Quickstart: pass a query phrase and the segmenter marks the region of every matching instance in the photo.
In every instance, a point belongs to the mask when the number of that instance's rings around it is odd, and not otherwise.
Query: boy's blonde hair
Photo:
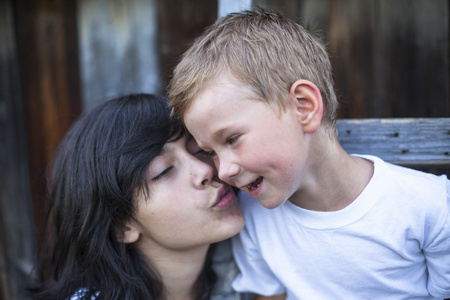
[[[180,62],[175,69],[168,89],[171,109],[174,115],[182,120],[185,113],[195,97],[219,77],[230,75],[252,91],[258,99],[265,102],[274,108],[283,109],[287,102],[291,85],[299,79],[306,79],[316,84],[321,92],[324,103],[324,111],[323,122],[334,127],[336,111],[338,105],[334,89],[330,61],[325,47],[320,40],[312,35],[303,27],[277,13],[256,10],[230,14],[219,19],[200,36],[184,54]]]

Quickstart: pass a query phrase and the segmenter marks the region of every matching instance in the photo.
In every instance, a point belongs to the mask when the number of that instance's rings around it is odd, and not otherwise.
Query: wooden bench
[[[337,121],[338,138],[342,146],[348,153],[365,154],[369,154],[377,156],[389,162],[405,166],[412,167],[426,168],[431,167],[446,168],[450,170],[450,118],[387,118],[385,119],[343,119]]]

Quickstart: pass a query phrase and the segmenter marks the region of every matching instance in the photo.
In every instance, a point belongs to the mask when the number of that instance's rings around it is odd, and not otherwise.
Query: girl
[[[113,99],[80,118],[70,130],[58,148],[51,179],[49,204],[50,258],[43,265],[49,277],[30,290],[33,299],[212,299],[239,299],[232,291],[223,291],[227,284],[215,284],[216,277],[212,264],[213,248],[211,244],[228,238],[238,233],[245,223],[231,188],[216,180],[216,174],[206,155],[197,146],[194,139],[189,136],[178,122],[172,119],[165,99],[154,95],[140,94]],[[230,264],[226,263],[221,267],[222,272],[229,273]]]

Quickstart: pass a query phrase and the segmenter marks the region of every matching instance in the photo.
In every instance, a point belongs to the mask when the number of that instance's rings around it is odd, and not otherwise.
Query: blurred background
[[[341,103],[339,118],[450,117],[449,84],[449,0],[198,0],[0,0],[0,299],[25,299],[23,288],[33,267],[43,228],[47,170],[53,151],[74,120],[84,111],[111,97],[137,92],[164,93],[173,68],[191,41],[219,16],[227,12],[258,6],[280,11],[306,26],[326,42],[332,59],[336,90]]]

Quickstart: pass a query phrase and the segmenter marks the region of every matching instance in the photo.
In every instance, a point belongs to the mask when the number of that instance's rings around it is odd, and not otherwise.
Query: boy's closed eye
[[[186,147],[189,153],[190,153],[194,156],[200,160],[205,162],[209,164],[213,164],[212,159],[214,158],[215,152],[213,151],[207,151],[199,147],[197,143],[194,138],[190,135],[189,135],[187,139],[187,142]]]
[[[234,144],[237,141],[240,136],[241,135],[236,134],[234,135],[233,135],[228,138],[227,137],[226,143],[230,145]]]
[[[193,155],[198,159],[204,162],[210,164],[208,165],[214,166],[214,160],[215,156],[216,156],[214,151],[206,151],[200,148],[198,148],[198,149]]]
[[[206,154],[213,159],[217,156],[215,151],[213,150],[211,151],[205,151]]]
[[[193,154],[192,152],[192,155],[197,156],[205,155],[206,156],[210,156],[210,153],[200,148],[198,148],[198,150],[197,148]]]

